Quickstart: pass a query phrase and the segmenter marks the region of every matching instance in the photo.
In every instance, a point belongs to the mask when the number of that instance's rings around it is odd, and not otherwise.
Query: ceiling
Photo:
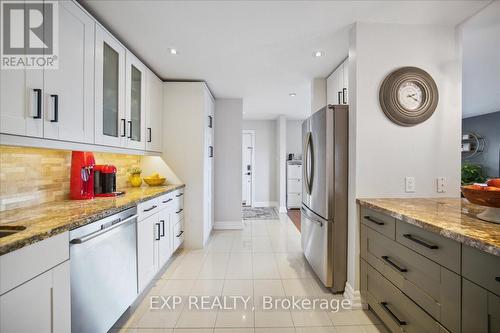
[[[282,114],[292,119],[306,118],[310,112],[310,84],[312,77],[326,77],[348,55],[349,29],[355,21],[392,23],[455,25],[465,20],[486,5],[489,1],[250,1],[113,1],[81,0],[82,4],[96,16],[149,66],[165,80],[205,80],[216,98],[243,98],[244,119],[272,119]],[[324,51],[324,56],[315,59],[312,53],[317,50]],[[170,55],[169,48],[177,49],[178,55]],[[296,92],[294,98],[288,95]]]
[[[462,114],[463,118],[471,117],[494,112],[500,111],[500,5],[500,1],[497,0],[466,22],[463,27],[463,69],[462,73],[463,77],[462,86],[463,96],[462,103]]]

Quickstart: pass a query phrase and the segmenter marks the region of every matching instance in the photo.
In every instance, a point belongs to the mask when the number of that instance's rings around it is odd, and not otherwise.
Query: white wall
[[[278,200],[277,189],[277,160],[278,156],[276,150],[276,120],[243,120],[242,125],[243,129],[255,131],[255,145],[254,149],[255,157],[254,175],[255,183],[255,203],[259,206],[276,205]]]
[[[243,104],[242,99],[216,99],[215,104],[215,121],[214,125],[215,139],[215,188],[215,228],[220,229],[242,227],[242,216],[241,212],[242,196],[242,120]]]
[[[302,154],[302,124],[303,120],[287,120],[286,125],[286,150],[287,154],[289,153]]]
[[[460,47],[455,29],[449,27],[417,25],[398,25],[363,23],[357,23],[353,28],[349,52],[350,130],[349,193],[348,282],[355,289],[359,289],[359,219],[355,198],[383,197],[459,197],[460,179],[461,91],[461,70]],[[396,68],[409,65],[419,67],[427,71],[436,81],[439,91],[439,104],[433,116],[422,124],[411,127],[401,127],[391,122],[380,109],[378,98],[378,89],[384,77]],[[404,176],[414,176],[416,180],[416,193],[404,193]],[[447,178],[447,193],[436,193],[436,179],[439,175]]]
[[[286,173],[286,137],[287,133],[286,122],[286,118],[284,115],[280,115],[276,122],[277,140],[276,145],[277,143],[278,167],[277,165],[278,185],[277,183],[278,189],[279,213],[286,213],[286,188],[287,184]]]

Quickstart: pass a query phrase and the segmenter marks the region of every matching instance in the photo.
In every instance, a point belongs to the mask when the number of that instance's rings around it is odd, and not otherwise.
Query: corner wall
[[[241,212],[242,202],[242,120],[243,104],[242,99],[215,99],[214,145],[215,165],[214,188],[215,218],[214,229],[223,229],[242,228],[242,214]]]
[[[356,198],[391,197],[458,197],[460,183],[461,91],[461,52],[455,28],[438,26],[356,23],[351,34],[349,54],[349,89],[350,93],[349,148],[349,187],[348,284],[346,292],[359,290],[359,213],[355,202]],[[384,114],[379,105],[378,97],[379,87],[385,76],[395,69],[404,66],[417,66],[428,72],[435,79],[439,92],[439,104],[433,116],[424,123],[411,127],[402,127],[391,122]],[[414,176],[416,181],[416,193],[405,193],[404,176]],[[442,176],[446,178],[446,193],[436,193],[436,178]]]

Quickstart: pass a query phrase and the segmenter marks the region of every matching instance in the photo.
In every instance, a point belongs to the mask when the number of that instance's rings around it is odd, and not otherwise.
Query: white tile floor
[[[185,251],[176,254],[165,273],[155,282],[153,287],[139,304],[116,324],[113,333],[161,333],[181,332],[186,333],[263,333],[267,332],[282,333],[367,333],[388,332],[371,312],[363,310],[346,310],[335,312],[318,310],[314,311],[306,311],[264,310],[262,306],[262,296],[305,296],[313,298],[340,297],[329,293],[316,279],[301,252],[300,234],[286,215],[280,214],[280,220],[267,220],[245,221],[245,229],[236,231],[218,231],[214,232],[207,247],[203,250]],[[150,310],[151,296],[169,296],[167,295],[190,296],[220,296],[227,295],[250,296],[253,306],[245,310],[242,305],[235,310],[196,310],[188,308],[187,301],[174,310]]]

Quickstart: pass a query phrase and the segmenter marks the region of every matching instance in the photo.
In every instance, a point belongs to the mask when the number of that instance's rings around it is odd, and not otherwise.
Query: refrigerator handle
[[[311,139],[311,132],[308,132],[307,135],[305,147],[304,162],[305,166],[304,167],[304,177],[306,188],[308,194],[311,194],[311,176],[312,172],[310,172],[311,168],[309,164],[310,149]],[[311,157],[311,161],[312,163],[312,159]]]

